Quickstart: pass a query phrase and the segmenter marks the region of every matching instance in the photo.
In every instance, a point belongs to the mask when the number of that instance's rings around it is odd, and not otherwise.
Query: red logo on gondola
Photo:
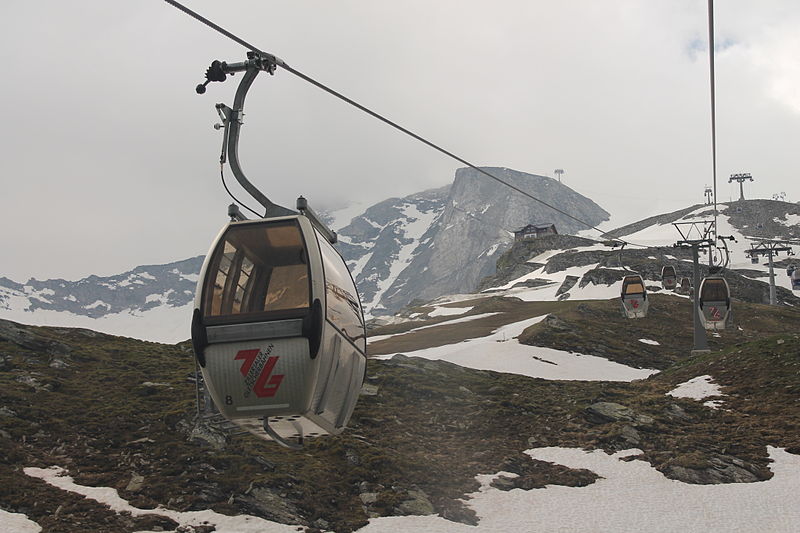
[[[234,359],[243,361],[240,371],[245,378],[246,389],[245,396],[249,396],[250,391],[254,392],[258,398],[270,397],[274,397],[285,375],[271,375],[279,357],[270,355],[275,345],[270,344],[265,350],[256,349],[242,350],[237,353]]]
[[[714,321],[718,321],[721,320],[721,314],[720,310],[716,307],[711,307],[710,312],[711,316]]]

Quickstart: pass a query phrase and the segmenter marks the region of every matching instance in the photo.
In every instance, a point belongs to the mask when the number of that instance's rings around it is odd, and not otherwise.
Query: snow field
[[[627,457],[638,455],[640,450],[627,450],[610,455],[600,450],[590,451],[572,448],[549,447],[526,450],[531,458],[595,472],[601,477],[587,487],[548,486],[542,489],[502,491],[491,486],[491,482],[500,475],[513,478],[514,474],[501,472],[476,476],[481,486],[478,491],[467,496],[464,503],[476,512],[481,522],[475,527],[449,521],[436,515],[375,518],[358,531],[362,533],[474,533],[508,531],[530,531],[584,533],[609,532],[688,533],[768,531],[772,533],[794,533],[800,523],[800,457],[778,448],[768,447],[774,478],[763,482],[714,485],[693,485],[669,479],[642,460],[622,461]],[[158,514],[170,517],[181,525],[214,525],[218,533],[291,532],[298,528],[247,515],[229,517],[209,510],[181,512],[164,509],[144,510],[134,507],[120,497],[115,489],[86,487],[77,484],[58,467],[45,468],[24,468],[25,473],[66,491],[74,492],[108,505],[117,512],[128,511],[133,515]],[[0,524],[6,532],[35,533],[41,530],[38,525],[20,515],[0,511]]]
[[[430,317],[449,316],[454,315],[458,315],[463,314],[471,310],[475,306],[463,307],[445,307],[437,306],[434,310],[427,314]]]
[[[405,335],[423,330],[441,326],[449,325],[476,320],[499,314],[499,312],[491,312],[487,313],[483,313],[441,322],[423,326],[401,333],[389,335],[381,335],[368,337],[368,343],[372,343],[391,338]]]
[[[9,533],[38,533],[42,531],[42,529],[37,523],[30,520],[26,515],[17,513],[11,513],[0,509],[0,530]]]
[[[96,318],[74,314],[69,312],[40,309],[32,312],[26,310],[29,304],[25,297],[6,291],[8,308],[3,310],[2,318],[24,324],[43,326],[83,328],[108,334],[170,344],[181,342],[190,338],[190,323],[194,307],[193,302],[177,308],[164,304],[143,312],[125,311]]]
[[[637,369],[613,362],[600,357],[566,352],[549,348],[529,346],[520,344],[517,338],[526,328],[543,320],[544,315],[500,327],[487,337],[471,339],[458,343],[408,352],[403,355],[434,360],[444,360],[464,367],[523,375],[530,377],[554,380],[603,381],[629,381],[646,378],[658,371],[650,369]],[[390,359],[393,355],[375,356],[380,359]]]

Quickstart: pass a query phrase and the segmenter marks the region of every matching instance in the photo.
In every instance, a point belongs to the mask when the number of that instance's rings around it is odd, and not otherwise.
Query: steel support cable
[[[712,169],[714,196],[714,234],[715,240],[718,235],[717,226],[718,211],[717,204],[717,166],[715,101],[715,58],[714,29],[713,6],[713,0],[708,0],[709,48],[710,97],[711,101],[711,123],[712,145]]]
[[[368,108],[288,65],[282,60],[276,56],[263,51],[174,0],[164,0],[164,1],[239,44],[272,60],[279,67],[375,118],[417,140],[439,152],[459,162],[493,180],[579,223],[604,235],[608,234],[597,227],[558,208],[509,183],[430,141]],[[652,248],[649,246],[628,242],[621,239],[615,239],[630,245],[645,248]]]

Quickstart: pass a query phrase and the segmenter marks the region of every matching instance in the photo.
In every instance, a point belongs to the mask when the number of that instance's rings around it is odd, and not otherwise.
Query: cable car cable
[[[204,17],[174,0],[163,0],[167,3],[180,10],[188,15],[241,45],[266,57],[276,65],[341,100],[415,139],[449,157],[541,204],[604,235],[608,234],[595,226],[556,207],[509,183],[432,142],[377,113],[305,74],[289,66],[282,60],[272,54],[264,52]],[[627,244],[648,248],[648,246],[629,243]]]

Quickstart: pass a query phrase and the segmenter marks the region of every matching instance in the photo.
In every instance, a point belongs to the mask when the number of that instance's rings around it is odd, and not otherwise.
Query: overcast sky
[[[555,168],[564,168],[563,182],[610,210],[616,225],[702,201],[704,186],[712,181],[706,0],[553,0],[241,1],[186,0],[186,5],[293,66],[473,162],[551,176]],[[163,263],[204,253],[224,221],[228,198],[220,184],[218,169],[221,134],[213,129],[216,102],[232,103],[238,76],[199,95],[193,91],[212,59],[239,61],[246,51],[160,0],[103,0],[47,1],[5,0],[0,5],[3,123],[0,135],[2,189],[0,275],[16,279],[112,275],[142,264]],[[244,171],[272,200],[291,207],[300,193],[321,209],[352,202],[369,203],[447,184],[461,165],[357,111],[281,69],[274,76],[260,75],[248,96],[240,153]],[[756,180],[746,184],[746,196],[767,198],[783,190],[791,201],[800,201],[797,158],[800,141],[800,1],[720,0],[716,1],[718,166],[719,201],[739,197],[727,176],[750,171]]]

